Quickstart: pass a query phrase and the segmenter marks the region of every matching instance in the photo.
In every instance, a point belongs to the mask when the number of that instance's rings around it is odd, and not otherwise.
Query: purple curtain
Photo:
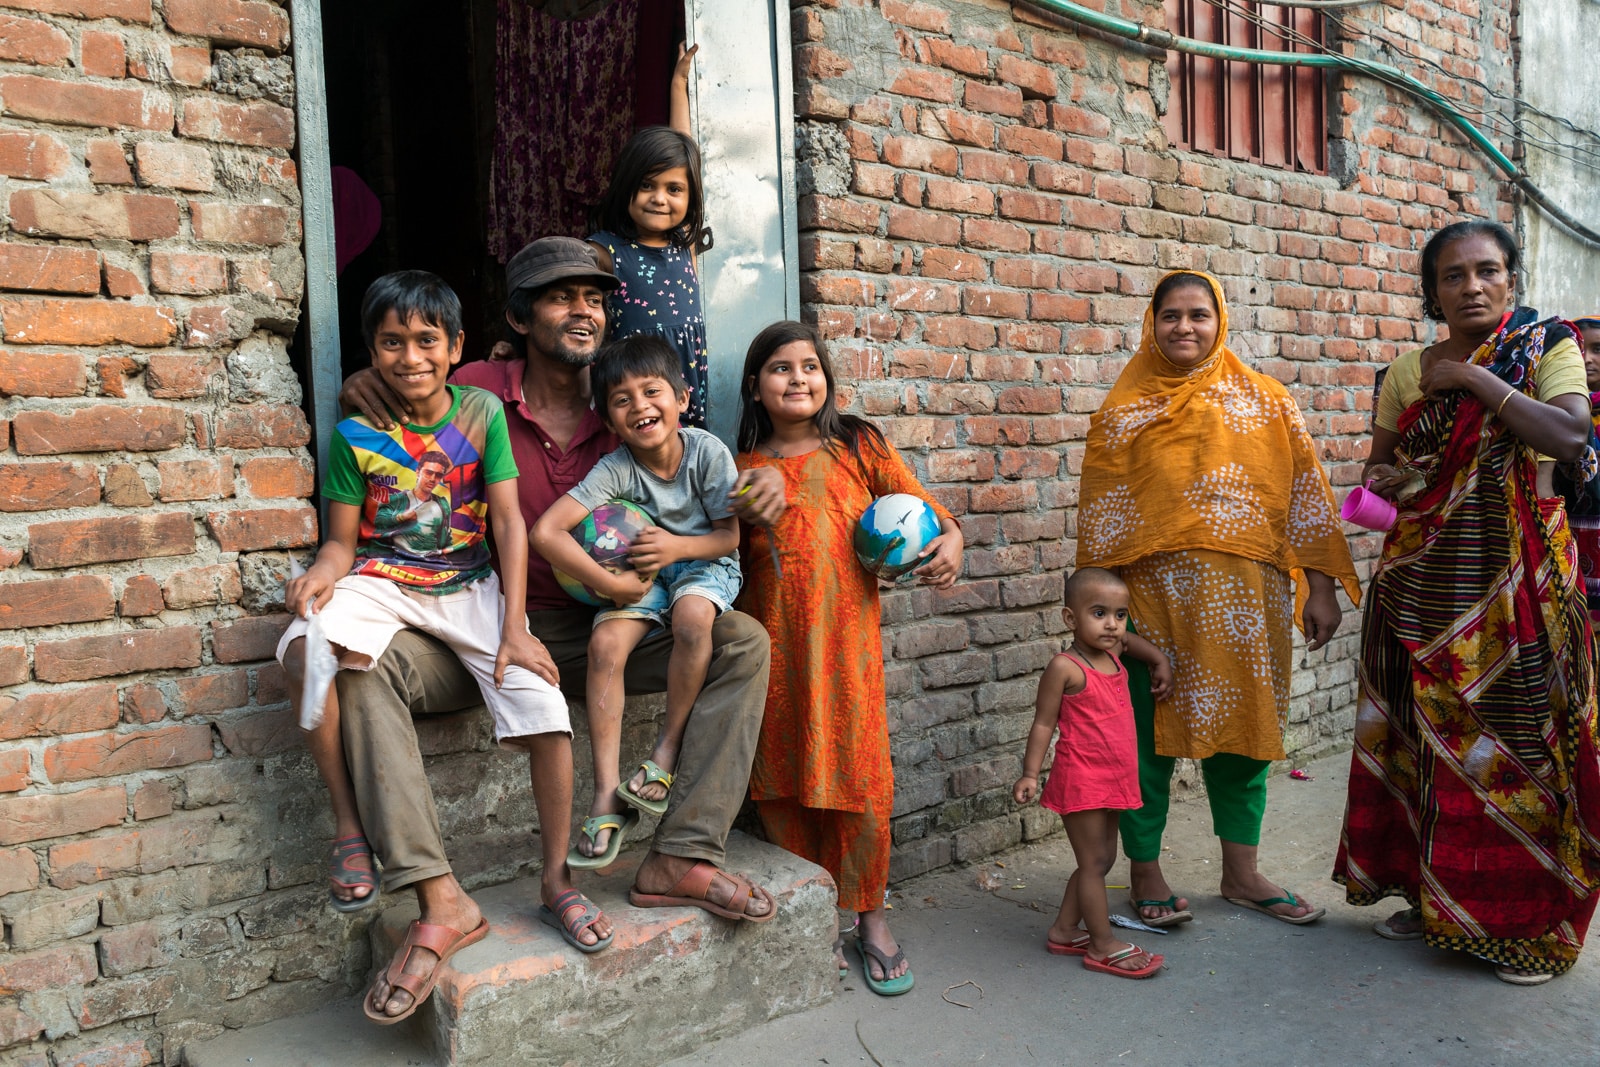
[[[640,0],[617,0],[596,16],[576,21],[558,20],[518,0],[498,0],[496,90],[496,132],[490,188],[489,251],[502,263],[532,239],[550,235],[587,236],[588,209],[599,201],[606,188],[615,156],[633,130],[635,85],[634,66]]]

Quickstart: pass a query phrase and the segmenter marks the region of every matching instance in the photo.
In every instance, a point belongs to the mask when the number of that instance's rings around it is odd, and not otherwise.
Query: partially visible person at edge
[[[1593,638],[1564,509],[1552,490],[1555,461],[1593,466],[1590,405],[1582,355],[1569,324],[1514,304],[1518,249],[1504,226],[1478,221],[1450,225],[1428,241],[1420,261],[1425,312],[1449,326],[1448,339],[1397,356],[1383,382],[1364,481],[1400,508],[1371,581],[1363,620],[1358,709],[1346,814],[1333,876],[1356,906],[1402,895],[1410,906],[1373,926],[1380,936],[1464,951],[1494,963],[1498,977],[1517,985],[1539,984],[1572,968],[1594,911],[1600,868],[1600,766],[1597,745]]]
[[[504,402],[512,451],[520,471],[518,494],[523,517],[530,525],[620,443],[591,408],[586,370],[604,338],[604,294],[618,282],[599,267],[586,243],[555,236],[530,243],[506,264],[507,324],[520,358],[463,365],[451,381],[488,390]],[[415,886],[423,922],[466,931],[477,927],[481,912],[451,873],[412,718],[473,708],[482,699],[472,678],[443,644],[416,631],[403,631],[370,672],[339,680],[339,701],[362,712],[344,717],[344,739],[361,818],[373,849],[384,866],[385,889]],[[629,900],[639,907],[697,906],[725,916],[764,917],[777,908],[771,893],[723,869],[727,836],[744,798],[767,693],[769,638],[750,617],[730,610],[716,619],[709,672],[683,742],[671,802],[637,871]],[[527,587],[528,617],[539,655],[524,666],[581,697],[594,608],[579,605],[560,589],[547,562],[530,554]],[[438,957],[424,948],[400,954],[378,975],[367,995],[368,1007],[397,1020],[413,1012],[420,1001],[402,983],[403,975],[435,976]],[[383,427],[407,415],[407,404],[366,371],[347,379],[340,400]],[[559,915],[563,936],[580,951],[594,951],[612,938],[612,923],[590,902],[573,909],[558,896],[546,902]],[[662,692],[673,635],[666,629],[643,641],[630,659],[624,683],[628,692]],[[770,524],[784,511],[782,480],[754,476],[737,509],[744,521]],[[572,797],[571,750],[563,774],[533,779],[534,794]],[[563,862],[540,872],[544,897],[570,877]]]
[[[1137,730],[1142,806],[1120,818],[1123,849],[1131,862],[1130,908],[1151,926],[1171,926],[1191,919],[1187,901],[1168,885],[1159,863],[1175,758],[1201,759],[1216,834],[1222,843],[1221,895],[1235,904],[1293,924],[1313,923],[1325,911],[1258,872],[1257,857],[1271,761],[1284,758],[1283,738],[1291,692],[1292,625],[1298,615],[1310,652],[1326,646],[1341,622],[1335,582],[1357,601],[1358,583],[1330,488],[1301,413],[1282,384],[1245,366],[1227,346],[1228,310],[1220,282],[1201,272],[1173,272],[1160,279],[1145,316],[1141,345],[1090,424],[1083,466],[1077,564],[1116,569],[1128,587],[1134,628],[1170,658],[1176,684],[1171,696],[1153,701],[1145,665],[1127,657]]]
[[[1563,498],[1578,556],[1579,566],[1592,627],[1600,621],[1600,464],[1593,473],[1558,466],[1553,474],[1556,493]],[[1591,447],[1600,449],[1600,314],[1572,320],[1581,337],[1587,389],[1589,393],[1592,430]]]

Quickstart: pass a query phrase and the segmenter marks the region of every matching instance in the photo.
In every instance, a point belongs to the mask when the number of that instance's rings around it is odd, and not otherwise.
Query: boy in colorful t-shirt
[[[538,661],[538,646],[527,630],[525,603],[528,544],[516,490],[516,472],[500,400],[485,390],[447,385],[450,369],[460,358],[463,339],[460,301],[442,280],[427,272],[405,270],[376,280],[365,295],[360,318],[374,367],[389,387],[409,402],[415,422],[382,431],[361,415],[341,421],[333,434],[322,492],[328,503],[328,535],[311,568],[286,586],[286,604],[298,615],[277,646],[299,714],[307,617],[315,611],[342,669],[369,670],[399,631],[413,627],[443,640],[477,679],[501,744],[527,749],[534,760],[558,759],[564,742],[568,775],[571,763],[567,704],[552,679],[521,666]],[[329,686],[322,722],[308,733],[308,745],[331,794],[337,833],[330,868],[330,903],[343,912],[367,906],[377,898],[371,848],[365,839],[342,749],[336,691]],[[571,807],[535,794],[548,869],[565,859]],[[485,525],[492,525],[505,587],[491,568]]]

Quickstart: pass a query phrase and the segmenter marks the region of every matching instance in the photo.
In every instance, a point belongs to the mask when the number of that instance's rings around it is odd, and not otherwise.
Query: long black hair
[[[712,232],[705,222],[700,154],[694,139],[667,126],[650,126],[639,130],[629,140],[618,155],[607,191],[591,217],[591,228],[612,232],[629,239],[637,238],[638,232],[629,210],[635,194],[646,180],[675,167],[684,167],[688,176],[688,206],[684,221],[668,235],[671,243],[698,255],[713,248]]]
[[[886,456],[889,447],[881,431],[865,418],[839,411],[836,400],[836,380],[825,343],[815,328],[799,321],[782,320],[766,327],[753,339],[748,349],[742,379],[741,409],[737,440],[740,451],[750,452],[774,432],[769,414],[759,400],[759,375],[770,357],[785,345],[803,341],[815,351],[827,385],[827,394],[813,419],[826,447],[837,455],[841,445],[856,460],[862,460],[862,444]]]
[[[1435,233],[1425,245],[1421,259],[1421,276],[1424,298],[1424,312],[1429,318],[1439,322],[1447,321],[1437,298],[1438,262],[1444,249],[1456,241],[1477,236],[1486,236],[1495,241],[1501,251],[1508,274],[1515,280],[1520,263],[1520,254],[1514,236],[1506,227],[1496,222],[1484,220],[1470,220],[1452,224]]]

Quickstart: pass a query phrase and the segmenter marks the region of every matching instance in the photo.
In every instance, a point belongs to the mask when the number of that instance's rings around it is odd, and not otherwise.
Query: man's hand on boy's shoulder
[[[498,689],[503,683],[505,671],[508,665],[516,665],[537,675],[553,686],[559,687],[559,670],[543,643],[526,631],[507,626],[503,633],[496,659],[494,678]]]
[[[344,412],[362,415],[381,430],[393,429],[395,416],[406,420],[414,416],[409,404],[391,389],[375,369],[365,368],[354,373],[345,379],[337,398]]]
[[[786,489],[782,474],[770,467],[756,467],[742,471],[729,498],[739,520],[761,526],[772,526],[780,519],[787,507]]]

